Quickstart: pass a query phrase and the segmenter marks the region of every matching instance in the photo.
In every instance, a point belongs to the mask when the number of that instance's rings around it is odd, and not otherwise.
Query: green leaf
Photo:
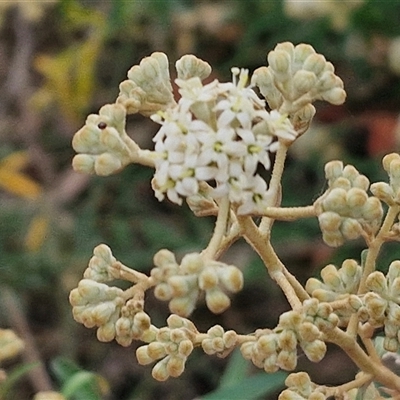
[[[0,386],[0,399],[5,400],[12,390],[12,388],[16,383],[17,381],[25,375],[31,370],[41,364],[36,362],[34,363],[24,364],[19,366],[15,368],[8,374],[7,378]],[[12,398],[14,397],[9,397]]]
[[[243,358],[239,349],[236,349],[231,355],[227,366],[222,377],[219,384],[219,388],[223,388],[231,386],[244,379],[245,379],[248,366],[248,361]]]
[[[96,388],[97,386],[97,377],[94,373],[86,371],[81,371],[74,374],[71,378],[66,381],[61,390],[61,393],[67,398],[72,398],[72,396],[77,394],[81,394],[80,398],[90,400],[102,400]]]
[[[273,374],[260,373],[249,377],[228,386],[222,387],[200,398],[202,400],[256,400],[258,397],[270,394],[282,387],[287,376],[287,373],[282,372],[278,372]]]

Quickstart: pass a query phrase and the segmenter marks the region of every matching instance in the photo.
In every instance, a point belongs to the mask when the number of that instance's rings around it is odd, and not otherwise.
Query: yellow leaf
[[[38,251],[42,246],[46,239],[48,232],[49,224],[49,220],[47,216],[39,215],[34,217],[29,226],[27,233],[25,237],[25,246],[28,251],[33,252]]]
[[[25,151],[18,151],[20,152],[16,152],[12,153],[4,158],[0,161],[0,169],[4,168],[10,170],[15,170],[13,171],[19,170],[23,168],[28,164],[29,160],[29,156],[27,152]]]
[[[0,187],[9,192],[18,196],[26,198],[33,200],[37,199],[42,193],[42,189],[40,185],[22,173],[14,170],[0,167]]]

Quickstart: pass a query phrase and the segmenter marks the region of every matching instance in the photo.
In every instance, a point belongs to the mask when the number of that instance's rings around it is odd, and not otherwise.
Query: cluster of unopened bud
[[[309,376],[306,372],[299,372],[297,373],[292,373],[286,378],[285,383],[288,388],[279,395],[278,400],[324,400],[328,397],[321,391],[322,388],[312,382]]]
[[[376,271],[370,274],[366,281],[366,286],[370,291],[365,294],[363,298],[364,305],[359,310],[359,316],[362,321],[366,321],[374,327],[380,327],[384,326],[384,330],[385,336],[383,346],[386,351],[397,352],[400,346],[400,261],[396,260],[391,263],[386,277],[382,272]]]
[[[144,301],[133,298],[126,301],[124,297],[124,291],[117,287],[111,287],[105,284],[89,279],[82,279],[79,283],[77,288],[73,289],[70,294],[70,302],[73,307],[73,315],[75,320],[81,323],[88,328],[98,327],[97,332],[97,336],[100,341],[108,342],[114,339],[120,344],[124,346],[130,345],[133,339],[138,339],[151,327],[150,318],[143,310]]]
[[[202,347],[205,353],[210,355],[215,354],[223,354],[227,351],[233,349],[236,344],[237,340],[237,336],[236,332],[232,330],[226,331],[220,325],[216,325],[212,327],[207,331],[208,338],[207,338],[202,341]]]
[[[75,156],[73,160],[73,167],[76,171],[91,174],[106,176],[117,172],[133,161],[134,157],[138,151],[138,147],[134,141],[128,136],[125,130],[126,116],[126,110],[122,105],[116,104],[107,104],[100,109],[99,114],[92,114],[87,117],[85,125],[75,134],[72,143],[73,148],[78,153],[82,153]]]
[[[183,373],[185,366],[186,359],[191,353],[194,347],[193,343],[198,333],[197,329],[191,321],[173,314],[167,319],[168,326],[158,329],[153,327],[153,337],[146,339],[150,344],[139,347],[136,351],[138,362],[142,365],[146,365],[158,360],[152,370],[152,376],[159,381],[164,381],[170,377],[178,377]]]
[[[300,346],[309,360],[315,362],[319,362],[325,356],[326,350],[326,344],[321,339],[321,332],[327,330],[332,329],[338,324],[338,319],[336,315],[332,313],[332,308],[326,303],[320,303],[315,299],[309,299],[304,302],[302,312],[292,311],[287,312],[281,315],[277,327],[272,330],[259,330],[255,332],[256,341],[243,343],[241,347],[241,351],[244,357],[251,360],[257,367],[262,368],[268,373],[276,372],[279,368],[290,371],[296,368],[297,362],[297,346]]]
[[[0,362],[7,359],[12,358],[18,355],[24,348],[24,342],[17,336],[13,330],[9,329],[0,329]]]
[[[94,248],[93,253],[93,257],[90,259],[88,267],[84,273],[84,278],[96,281],[97,282],[108,282],[116,278],[114,269],[112,267],[117,260],[113,255],[110,248],[104,244],[100,244]]]
[[[383,182],[379,182],[372,184],[370,189],[373,194],[382,201],[391,206],[400,204],[400,155],[397,153],[392,153],[385,156],[382,161],[383,167],[389,176],[389,183]]]
[[[207,306],[213,313],[221,313],[227,309],[230,305],[230,300],[225,291],[236,293],[243,288],[243,276],[241,271],[237,267],[212,260],[205,260],[203,256],[199,253],[191,253],[184,256],[180,264],[178,264],[173,253],[164,249],[154,255],[154,263],[156,267],[152,269],[151,276],[157,284],[154,292],[156,297],[161,300],[169,301],[169,307],[171,312],[185,317],[190,315],[194,309],[201,291],[205,291],[205,298]]]
[[[362,269],[354,259],[346,259],[342,264],[341,268],[337,269],[333,264],[328,265],[321,270],[321,274],[322,282],[315,278],[308,279],[305,288],[310,295],[322,302],[333,302],[337,300],[348,300],[339,303],[342,305],[334,309],[340,320],[338,325],[345,326],[350,316],[362,306],[362,302],[356,294],[361,279]]]
[[[364,234],[371,235],[375,233],[379,227],[383,214],[382,204],[378,198],[373,196],[368,196],[367,191],[369,187],[369,181],[365,176],[360,174],[353,166],[349,165],[343,167],[342,161],[331,161],[325,165],[325,172],[329,187],[328,189],[314,204],[316,208],[318,215],[319,224],[323,234],[323,240],[329,245],[335,247],[342,245],[346,239],[352,240],[358,238]]]
[[[252,83],[258,87],[272,109],[276,109],[284,114],[288,114],[296,130],[301,133],[307,129],[315,113],[315,108],[310,104],[316,100],[324,100],[336,105],[343,103],[346,96],[341,79],[335,75],[333,65],[325,59],[323,55],[316,53],[312,46],[305,44],[294,45],[288,42],[278,44],[268,55],[269,67],[259,67],[253,74]]]

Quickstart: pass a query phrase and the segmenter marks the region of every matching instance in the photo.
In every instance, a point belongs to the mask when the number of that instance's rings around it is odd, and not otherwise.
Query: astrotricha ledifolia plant
[[[107,176],[118,172],[132,162],[155,169],[151,184],[158,201],[168,200],[180,206],[185,201],[196,217],[215,216],[215,227],[206,248],[183,256],[179,261],[169,249],[160,249],[153,257],[154,268],[146,274],[125,266],[115,258],[106,243],[97,246],[82,279],[69,295],[75,320],[89,328],[96,327],[98,340],[106,342],[116,340],[121,346],[129,346],[135,339],[145,343],[135,351],[138,363],[145,365],[154,363],[151,375],[160,381],[179,376],[185,371],[185,362],[196,346],[209,355],[225,356],[238,347],[243,357],[268,373],[295,370],[300,351],[313,363],[324,359],[329,342],[343,349],[361,371],[353,380],[340,386],[330,387],[313,383],[306,372],[291,373],[286,380],[287,387],[278,399],[302,399],[353,398],[367,387],[371,398],[379,398],[383,391],[395,397],[400,394],[400,378],[382,363],[382,354],[398,351],[400,338],[400,261],[391,262],[386,275],[376,270],[376,260],[383,244],[400,238],[398,215],[400,211],[400,155],[391,153],[383,158],[383,167],[388,175],[388,182],[372,183],[352,165],[345,165],[340,161],[329,161],[325,167],[327,189],[311,206],[281,208],[281,179],[288,149],[294,141],[306,132],[315,114],[314,101],[321,100],[336,105],[343,104],[346,96],[342,81],[335,73],[333,65],[308,44],[279,43],[267,56],[268,65],[257,68],[251,76],[246,69],[232,68],[232,82],[203,82],[211,73],[210,64],[192,55],[185,55],[176,62],[178,101],[174,96],[169,73],[169,61],[164,53],[156,52],[131,68],[115,103],[103,106],[97,114],[89,115],[84,126],[74,135],[72,146],[78,154],[73,158],[73,167],[78,172]],[[282,314],[276,327],[266,327],[244,334],[215,325],[206,332],[200,332],[189,318],[199,301],[204,300],[210,311],[217,314],[224,312],[230,305],[230,296],[243,288],[243,274],[237,266],[224,263],[219,259],[238,238],[243,238],[261,258],[269,275],[282,290],[292,309]],[[301,218],[317,218],[326,244],[337,248],[347,240],[363,238],[366,248],[359,260],[345,259],[341,266],[329,265],[321,270],[321,279],[310,278],[304,288],[283,264],[269,242],[274,220],[292,221]],[[142,149],[125,132],[126,116],[135,112],[151,118],[160,128],[153,138],[154,150]],[[155,327],[145,307],[146,292],[151,289],[157,299],[168,302],[171,313],[163,327]],[[109,283],[117,279],[129,282],[131,287],[124,290]]]

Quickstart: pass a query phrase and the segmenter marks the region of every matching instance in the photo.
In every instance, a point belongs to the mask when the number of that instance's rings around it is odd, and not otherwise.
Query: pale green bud
[[[223,312],[229,307],[231,303],[229,297],[223,292],[218,288],[214,288],[207,291],[206,292],[206,303],[209,310],[216,314],[219,314]]]
[[[380,201],[377,197],[369,197],[363,208],[363,210],[362,214],[364,218],[370,221],[378,220],[379,222],[382,218],[383,214],[383,210],[382,205]]]
[[[192,275],[193,276],[187,275],[175,275],[168,278],[168,283],[172,290],[172,297],[181,297],[185,296],[192,290],[196,287],[197,277]]]
[[[156,298],[163,301],[167,301],[171,299],[173,296],[173,292],[172,288],[168,283],[162,282],[157,285],[156,286],[154,290],[154,294]]]
[[[345,90],[340,87],[335,87],[322,93],[321,98],[326,101],[334,105],[340,105],[344,103],[347,96]]]
[[[315,278],[309,278],[306,283],[306,284],[305,288],[308,293],[314,297],[314,295],[313,293],[317,290],[321,289],[323,284],[317,279]]]
[[[307,58],[311,55],[315,54],[315,51],[312,46],[307,44],[302,43],[294,47],[294,59],[296,63],[303,64]]]
[[[175,64],[177,72],[178,79],[182,79],[186,80],[194,77],[198,77],[202,80],[208,77],[211,73],[211,66],[206,62],[198,58],[193,55],[185,55],[179,59]]]
[[[347,259],[345,260],[344,260],[340,269],[339,272],[340,277],[343,282],[346,286],[346,287],[350,287],[352,288],[358,285],[358,283],[360,279],[361,272],[361,268],[355,260],[351,259]]]
[[[388,276],[389,282],[393,282],[396,278],[400,278],[400,262],[399,260],[395,260],[390,264],[387,276]]]

